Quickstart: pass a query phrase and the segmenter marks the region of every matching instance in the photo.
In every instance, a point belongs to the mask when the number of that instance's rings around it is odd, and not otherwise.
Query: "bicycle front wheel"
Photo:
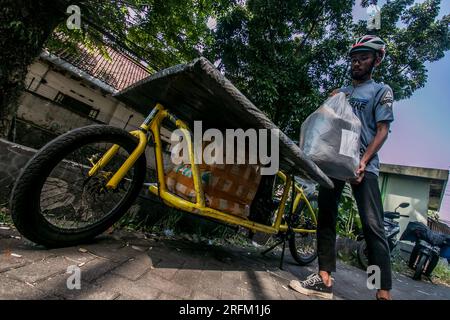
[[[20,233],[30,240],[48,247],[57,247],[72,246],[89,240],[111,227],[129,209],[141,189],[145,177],[146,163],[144,154],[140,157],[115,189],[107,189],[105,185],[138,145],[138,139],[122,129],[110,126],[94,125],[70,131],[50,142],[32,157],[17,180],[13,189],[10,204],[13,222]],[[100,170],[94,176],[89,176],[88,172],[99,159],[114,145],[118,145],[118,150],[114,157]]]
[[[309,264],[317,258],[317,232],[310,232],[300,233],[294,232],[289,239],[289,248],[292,256],[298,264],[304,266]],[[311,217],[311,213],[305,202],[301,202],[294,217],[295,222],[293,227],[303,229],[312,230],[316,229]],[[312,195],[308,200],[317,218],[318,199],[316,195]]]

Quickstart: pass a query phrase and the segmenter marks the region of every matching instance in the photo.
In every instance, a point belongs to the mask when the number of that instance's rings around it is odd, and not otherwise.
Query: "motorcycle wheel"
[[[415,280],[421,280],[421,277],[423,273],[425,265],[428,259],[429,258],[425,255],[421,255],[416,266],[414,270],[414,274],[412,278]]]

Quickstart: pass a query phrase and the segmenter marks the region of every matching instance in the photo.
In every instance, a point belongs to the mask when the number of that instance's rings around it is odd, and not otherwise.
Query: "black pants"
[[[391,272],[390,251],[384,230],[383,217],[384,216],[380,192],[378,184],[378,178],[374,173],[366,172],[364,177],[361,183],[357,185],[352,185],[353,192],[361,219],[365,239],[367,243],[369,265],[376,265],[380,268],[381,274],[380,289],[388,290],[392,287]],[[336,223],[339,203],[345,182],[336,179],[332,179],[335,187],[334,189],[328,189],[321,187],[319,191],[318,206],[319,206],[317,235],[318,247],[318,254],[319,270],[323,271],[332,272],[336,271]]]

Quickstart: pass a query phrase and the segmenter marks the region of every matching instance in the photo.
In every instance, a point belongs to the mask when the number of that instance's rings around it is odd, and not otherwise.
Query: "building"
[[[384,209],[387,211],[394,211],[400,203],[406,202],[411,205],[407,208],[399,208],[398,212],[405,215],[409,215],[409,218],[400,217],[401,234],[409,221],[418,221],[428,225],[428,210],[439,211],[446,187],[449,175],[449,171],[447,170],[424,168],[386,164],[381,164],[379,181]]]
[[[67,54],[62,51],[56,54],[43,51],[37,61],[31,65],[25,81],[26,89],[21,98],[17,114],[17,142],[34,147],[40,147],[39,138],[44,142],[46,135],[40,131],[46,132],[51,136],[55,136],[74,128],[96,123],[108,124],[131,129],[139,125],[144,116],[139,114],[113,98],[112,94],[146,77],[149,73],[144,66],[124,54],[108,48],[109,59],[105,58],[100,52],[89,53],[85,48],[78,56]],[[20,130],[27,126],[27,130]],[[28,133],[28,137],[22,134]]]
[[[127,106],[113,97],[113,94],[150,75],[148,68],[141,62],[126,54],[107,47],[108,58],[99,51],[89,51],[81,46],[78,54],[69,53],[65,50],[52,53],[47,50],[43,51],[35,62],[30,66],[25,82],[25,90],[21,96],[16,118],[14,138],[14,142],[33,148],[38,149],[57,136],[75,128],[93,124],[107,124],[125,129],[129,131],[137,129],[146,116]],[[149,166],[154,167],[154,157],[151,150],[147,150],[147,159]],[[161,133],[162,139],[169,142],[170,133],[162,127]],[[153,106],[149,104],[149,113]]]

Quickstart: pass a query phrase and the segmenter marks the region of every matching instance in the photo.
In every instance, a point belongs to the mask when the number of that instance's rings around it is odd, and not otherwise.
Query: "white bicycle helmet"
[[[374,51],[380,53],[380,57],[382,62],[385,56],[385,45],[384,41],[380,38],[374,35],[366,35],[364,36],[359,38],[352,46],[349,52],[349,56],[350,55],[355,52],[368,51]]]

